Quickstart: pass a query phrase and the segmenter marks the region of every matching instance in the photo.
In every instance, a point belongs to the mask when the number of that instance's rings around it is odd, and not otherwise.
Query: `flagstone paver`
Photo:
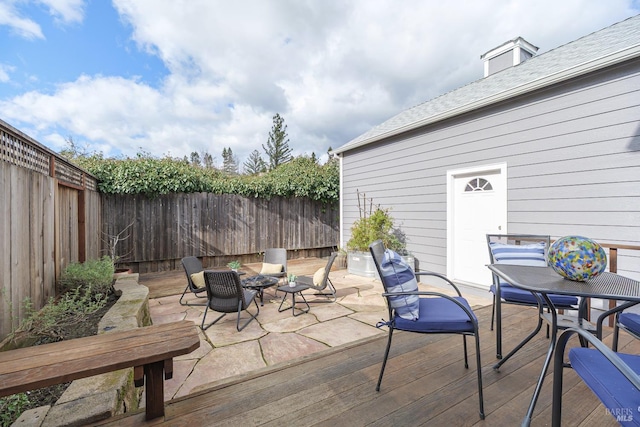
[[[330,347],[313,339],[295,333],[280,333],[276,334],[269,334],[259,339],[262,349],[263,355],[268,365],[272,365],[297,358],[323,350]]]
[[[165,396],[165,400],[175,398],[176,394],[188,377],[192,372],[194,367],[199,360],[199,358],[188,360],[178,360],[175,358],[173,364],[173,377],[169,380],[165,380],[164,386]]]
[[[388,310],[385,308],[378,311],[373,311],[357,312],[347,317],[361,322],[367,325],[374,326],[382,320],[388,320],[389,316],[388,314]]]
[[[286,317],[262,324],[263,329],[269,332],[276,333],[283,333],[294,332],[304,327],[318,323],[318,318],[310,313],[298,316],[291,316],[290,314]]]
[[[350,315],[355,312],[349,309],[338,303],[318,303],[314,304],[310,302],[311,308],[312,306],[310,313],[315,316],[318,321],[323,322],[336,318]]]
[[[341,317],[304,328],[297,332],[300,334],[309,337],[333,347],[384,333],[373,326],[370,326],[356,320],[344,317]]]
[[[238,332],[236,326],[236,313],[231,313],[226,316],[215,324],[204,331],[208,340],[213,344],[214,348],[226,346],[236,343],[241,342],[256,340],[268,333],[255,320],[251,321],[241,332]],[[214,320],[220,314],[216,312],[210,312],[207,318],[207,323]],[[244,313],[240,322],[241,326],[248,318],[248,314]]]
[[[179,397],[189,394],[194,388],[232,376],[245,373],[265,367],[266,364],[262,356],[260,345],[258,340],[253,340],[219,348],[215,348],[204,357],[197,362],[192,372],[184,382],[174,397]]]

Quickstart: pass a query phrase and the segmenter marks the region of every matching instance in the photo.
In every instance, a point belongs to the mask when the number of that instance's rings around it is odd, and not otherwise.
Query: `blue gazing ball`
[[[603,248],[596,242],[588,238],[580,236],[566,236],[557,240],[551,245],[548,255],[548,264],[559,274],[568,279],[576,281],[586,281],[596,276],[605,270],[607,263],[607,257]]]

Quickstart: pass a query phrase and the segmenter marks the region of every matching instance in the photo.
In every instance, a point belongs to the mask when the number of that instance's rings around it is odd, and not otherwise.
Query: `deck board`
[[[472,337],[468,338],[470,369],[463,369],[462,337],[453,335],[424,335],[396,332],[380,393],[374,391],[387,336],[364,339],[357,343],[331,349],[297,360],[212,384],[210,388],[167,403],[164,420],[144,421],[144,415],[138,414],[114,418],[100,424],[117,426],[152,425],[208,425],[225,426],[252,425],[341,426],[454,425],[458,426],[519,425],[526,411],[549,344],[543,331],[497,371],[491,369],[495,361],[495,333],[489,330],[491,307],[476,309],[481,325],[481,350],[486,421],[479,420],[475,362],[475,349]],[[563,426],[617,425],[599,401],[571,370],[565,370]],[[504,325],[511,325],[503,331],[504,354],[534,327],[536,313],[534,309],[508,305],[503,307]],[[534,414],[532,426],[550,425],[551,417],[552,368],[550,369]],[[621,333],[621,350],[638,353],[640,349],[638,342]],[[610,343],[611,329],[605,329],[605,342]]]

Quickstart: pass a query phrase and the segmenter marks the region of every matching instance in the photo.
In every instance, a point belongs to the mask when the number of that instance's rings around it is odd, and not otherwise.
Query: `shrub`
[[[101,309],[107,304],[109,296],[113,291],[113,279],[114,269],[113,262],[106,256],[99,260],[90,260],[83,263],[71,263],[64,270],[58,283],[59,292],[60,296],[55,300],[52,296],[40,311],[34,311],[31,300],[27,298],[23,303],[26,315],[18,328],[11,334],[13,341],[17,343],[30,337],[40,339],[45,342],[56,341],[64,338],[62,331],[70,325],[78,324],[86,320],[89,315]]]
[[[62,274],[58,282],[58,293],[63,294],[76,289],[83,289],[94,294],[107,295],[112,292],[114,265],[110,257],[106,256],[100,259],[90,260],[81,263],[75,262],[68,265]]]
[[[397,236],[398,233],[394,231],[394,220],[389,214],[388,209],[382,209],[378,207],[372,213],[357,220],[353,225],[351,229],[351,237],[347,244],[347,248],[350,250],[366,252],[370,244],[377,240],[382,240],[386,248],[399,252],[402,252],[405,246]]]
[[[13,423],[30,404],[28,397],[25,393],[20,393],[0,398],[0,426],[4,427],[12,425]]]
[[[337,161],[331,160],[321,166],[311,158],[302,156],[294,159],[266,173],[257,175],[227,175],[218,170],[191,165],[187,162],[169,157],[157,158],[141,154],[136,158],[128,159],[106,159],[99,155],[80,155],[72,157],[73,162],[93,174],[98,180],[98,188],[100,192],[108,194],[141,194],[152,198],[163,194],[180,193],[207,192],[219,194],[235,194],[244,196],[269,199],[276,196],[287,197],[306,197],[329,204],[339,200],[339,167]]]

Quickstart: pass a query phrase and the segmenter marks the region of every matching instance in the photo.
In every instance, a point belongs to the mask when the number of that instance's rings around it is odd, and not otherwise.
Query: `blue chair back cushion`
[[[412,292],[418,290],[417,280],[413,271],[408,264],[403,261],[400,255],[391,250],[387,249],[384,254],[382,262],[380,266],[380,271],[384,285],[386,291],[391,293],[396,292]],[[419,318],[419,297],[415,295],[388,296],[388,302],[390,306],[394,311],[396,316],[413,322]]]
[[[542,242],[530,244],[518,245],[506,244],[498,242],[490,242],[489,244],[495,263],[504,264],[534,266],[546,266],[547,264],[545,253],[546,243]]]
[[[394,328],[407,331],[428,333],[426,332],[474,332],[474,326],[469,317],[457,304],[445,298],[437,297],[419,298],[419,311],[420,315],[417,321],[409,321],[404,318],[395,317]],[[463,297],[455,297],[453,298],[461,303],[471,311],[475,321],[475,316],[468,303]]]
[[[587,348],[574,348],[569,351],[569,359],[574,370],[601,401],[614,418],[623,426],[635,426],[640,425],[640,393],[598,350]],[[640,374],[640,356],[618,353],[616,354],[635,372]]]

